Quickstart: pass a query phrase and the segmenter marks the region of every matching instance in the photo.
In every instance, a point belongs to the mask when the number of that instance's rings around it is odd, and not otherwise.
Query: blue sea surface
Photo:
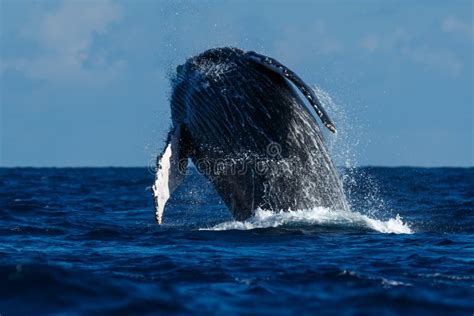
[[[153,202],[149,188],[154,176],[145,168],[0,168],[0,315],[77,314],[111,314],[288,315],[338,315],[371,314],[378,315],[415,314],[472,315],[474,311],[474,168],[381,168],[342,170],[346,175],[345,187],[352,206],[352,212],[336,212],[318,208],[278,214],[259,210],[255,217],[243,223],[234,222],[225,206],[208,182],[194,170],[166,206],[163,226],[155,225]]]

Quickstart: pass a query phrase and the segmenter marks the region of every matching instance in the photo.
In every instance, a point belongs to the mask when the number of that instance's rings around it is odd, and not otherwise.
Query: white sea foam
[[[352,227],[372,230],[382,233],[409,234],[413,233],[408,224],[403,222],[399,215],[386,221],[375,219],[357,212],[347,211],[333,211],[329,209],[321,207],[317,207],[313,209],[283,212],[275,212],[258,209],[254,216],[245,221],[229,221],[221,223],[209,228],[204,228],[201,230],[211,230],[215,231],[230,230],[249,230],[259,228],[264,228],[292,226],[323,226]]]

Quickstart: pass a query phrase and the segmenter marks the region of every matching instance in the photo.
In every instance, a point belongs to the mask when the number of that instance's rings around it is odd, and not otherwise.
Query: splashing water
[[[350,112],[350,107],[338,104],[328,91],[319,86],[314,86],[313,89],[324,108],[328,110],[337,124],[338,132],[336,135],[327,135],[326,142],[332,158],[335,165],[343,167],[340,171],[342,184],[352,210],[367,215],[371,218],[389,218],[398,212],[388,208],[380,193],[381,185],[370,175],[358,167],[358,151],[370,142],[364,133],[363,123],[355,112]],[[363,191],[364,196],[360,196],[360,191]]]
[[[248,230],[260,228],[290,227],[316,225],[324,227],[347,227],[366,230],[371,230],[383,233],[408,234],[412,234],[413,232],[406,222],[405,224],[399,215],[386,221],[371,218],[358,212],[344,211],[333,211],[327,208],[319,207],[311,209],[275,213],[275,212],[259,209],[256,211],[254,216],[247,220],[242,222],[236,221],[230,221],[221,223],[209,228],[202,228],[199,230],[211,230],[215,231],[232,230]]]
[[[358,122],[355,114],[346,112],[346,107],[339,105],[326,90],[318,86],[314,86],[313,89],[319,100],[323,106],[331,115],[331,117],[336,124],[338,132],[335,134],[329,134],[323,128],[322,131],[328,136],[325,137],[325,141],[332,158],[335,165],[342,166],[346,168],[354,168],[357,164],[357,148],[360,144],[360,140],[363,139],[360,129],[360,123]]]
[[[370,177],[361,177],[355,174],[356,167],[355,148],[359,142],[349,139],[349,135],[353,136],[359,134],[354,129],[354,124],[350,124],[345,110],[336,104],[330,94],[317,85],[314,90],[324,107],[334,113],[338,126],[339,133],[327,138],[328,147],[335,163],[342,164],[345,168],[342,178],[342,184],[350,199],[351,191],[354,187],[363,186],[369,190],[362,200],[357,202],[359,212],[354,210],[354,206],[351,202],[346,210],[339,210],[335,211],[328,208],[320,207],[309,209],[275,213],[275,212],[261,209],[257,209],[253,217],[243,222],[235,221],[229,221],[221,223],[209,228],[201,228],[205,230],[221,231],[226,230],[248,230],[261,228],[315,226],[328,228],[335,227],[346,229],[356,229],[376,231],[381,233],[412,234],[413,232],[409,225],[398,215],[387,220],[378,219],[381,212],[387,212],[383,201],[377,193],[379,188]],[[359,183],[355,180],[357,176],[358,180],[363,179],[363,183]]]

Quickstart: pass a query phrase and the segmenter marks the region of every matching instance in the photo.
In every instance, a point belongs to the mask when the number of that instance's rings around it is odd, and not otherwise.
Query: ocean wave
[[[202,228],[199,230],[211,230],[215,231],[232,230],[248,230],[260,228],[270,228],[292,226],[306,226],[310,225],[331,226],[367,229],[382,233],[407,234],[414,233],[407,223],[398,215],[394,218],[385,221],[369,217],[358,212],[346,211],[335,211],[322,207],[317,207],[312,209],[282,212],[276,212],[260,209],[256,211],[254,216],[245,221],[229,221],[221,223],[209,228]]]

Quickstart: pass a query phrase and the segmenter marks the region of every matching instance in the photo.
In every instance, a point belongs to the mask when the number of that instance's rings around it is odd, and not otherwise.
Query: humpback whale
[[[171,126],[164,149],[157,159],[156,177],[152,188],[156,211],[156,222],[161,224],[166,203],[174,191],[183,181],[190,158],[200,173],[208,178],[236,220],[246,220],[259,208],[277,212],[310,208],[321,206],[336,210],[344,210],[348,208],[342,185],[325,144],[316,116],[320,119],[323,125],[334,133],[336,128],[313,91],[299,76],[275,59],[250,51],[244,51],[237,48],[225,47],[211,49],[189,59],[184,64],[177,67],[176,74],[172,80],[171,111]]]

